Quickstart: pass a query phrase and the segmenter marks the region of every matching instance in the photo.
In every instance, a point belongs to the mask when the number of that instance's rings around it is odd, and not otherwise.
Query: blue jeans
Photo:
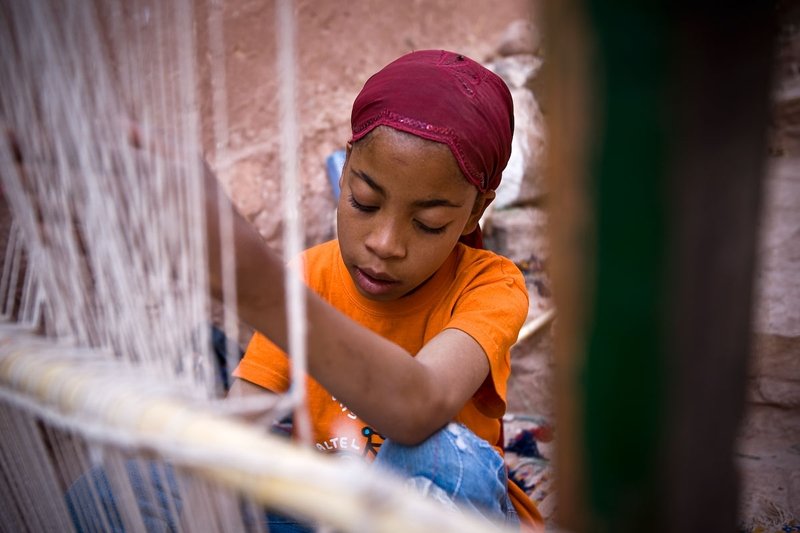
[[[169,465],[155,462],[128,460],[124,465],[134,500],[139,510],[146,532],[177,532],[177,515],[181,513],[182,503],[174,471]],[[104,532],[123,533],[125,529],[116,501],[120,496],[114,492],[105,468],[99,466],[93,468],[75,481],[66,493],[66,504],[75,529],[79,532]]]
[[[374,462],[375,467],[388,470],[406,479],[407,486],[449,507],[467,509],[478,512],[492,522],[518,528],[519,520],[508,496],[505,463],[495,449],[462,425],[451,423],[418,445],[404,446],[388,440],[384,441]],[[131,461],[126,466],[132,489],[147,531],[177,531],[176,514],[180,514],[181,504],[173,471],[168,467],[159,468],[153,463],[140,463]],[[112,489],[104,470],[97,467],[77,480],[67,493],[67,503],[77,531],[124,531]],[[271,533],[313,533],[313,527],[270,512],[265,514],[265,520]]]
[[[508,496],[506,467],[503,459],[494,448],[463,425],[451,423],[418,445],[404,446],[388,440],[383,443],[374,463],[377,467],[390,470],[405,478],[407,486],[415,488],[423,494],[450,507],[466,509],[476,512],[495,523],[518,526],[519,520]]]

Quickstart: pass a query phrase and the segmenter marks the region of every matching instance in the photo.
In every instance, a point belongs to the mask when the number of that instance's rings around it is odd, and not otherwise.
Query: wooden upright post
[[[552,3],[544,40],[551,48],[547,70],[551,153],[548,164],[552,194],[553,281],[560,319],[556,329],[558,523],[569,530],[609,532],[674,531],[736,531],[738,485],[733,460],[733,444],[743,408],[745,372],[749,349],[756,233],[759,220],[760,184],[765,165],[769,91],[772,74],[774,5],[756,1],[722,7],[698,1],[680,9],[669,3],[566,1]]]

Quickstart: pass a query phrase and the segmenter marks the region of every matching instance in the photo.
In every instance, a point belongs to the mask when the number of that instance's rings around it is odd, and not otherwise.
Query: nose
[[[405,240],[396,222],[388,217],[381,220],[375,220],[373,225],[366,238],[365,243],[367,249],[381,259],[395,259],[405,257],[406,253],[406,249]]]

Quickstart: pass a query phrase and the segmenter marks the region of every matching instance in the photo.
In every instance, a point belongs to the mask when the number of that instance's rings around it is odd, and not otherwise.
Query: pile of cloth
[[[510,480],[522,488],[536,504],[546,522],[554,515],[555,501],[552,458],[554,450],[554,428],[551,422],[545,418],[537,415],[511,413],[504,416],[504,441],[505,459]]]

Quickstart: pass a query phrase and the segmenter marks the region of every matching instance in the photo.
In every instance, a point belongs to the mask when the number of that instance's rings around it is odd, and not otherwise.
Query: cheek
[[[347,240],[351,241],[358,238],[360,225],[358,218],[354,215],[352,207],[343,202],[340,202],[336,217],[337,235],[340,240]]]
[[[348,225],[346,220],[347,216],[345,208],[340,201],[340,203],[336,215],[336,231],[339,238],[341,239],[342,237],[347,235],[347,231]]]

